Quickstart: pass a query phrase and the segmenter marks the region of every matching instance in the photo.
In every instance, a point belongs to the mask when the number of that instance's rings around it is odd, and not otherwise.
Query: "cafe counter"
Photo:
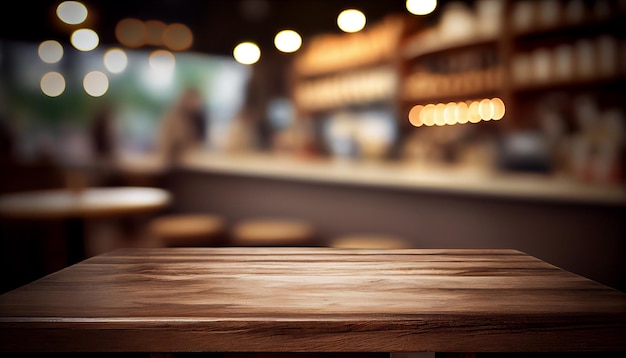
[[[623,187],[592,186],[557,176],[511,174],[459,168],[429,168],[397,162],[352,162],[258,154],[219,154],[208,152],[196,152],[186,156],[169,173],[164,183],[173,196],[172,210],[180,212],[214,212],[225,216],[232,223],[252,217],[286,217],[306,220],[315,228],[317,241],[322,247],[340,235],[386,235],[404,238],[415,248],[512,248],[527,252],[553,264],[619,289],[626,291],[626,231],[623,218],[626,206],[626,192]]]
[[[251,177],[282,179],[311,182],[375,187],[382,188],[435,192],[461,195],[465,194],[517,199],[609,205],[626,205],[626,192],[625,187],[593,185],[585,184],[570,178],[541,174],[509,174],[502,172],[450,166],[426,166],[397,161],[355,161],[324,159],[310,159],[299,157],[262,154],[247,154],[231,155],[206,152],[193,152],[182,159],[182,168],[219,174],[227,174]]]

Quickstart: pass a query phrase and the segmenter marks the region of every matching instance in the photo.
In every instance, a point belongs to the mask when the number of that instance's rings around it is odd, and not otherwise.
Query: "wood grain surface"
[[[0,351],[265,352],[521,352],[552,351],[626,351],[626,294],[556,267],[516,250],[359,250],[320,248],[167,248],[163,249],[122,249],[91,258],[0,296]]]

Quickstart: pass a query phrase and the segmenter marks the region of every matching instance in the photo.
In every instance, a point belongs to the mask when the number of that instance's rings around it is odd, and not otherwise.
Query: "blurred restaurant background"
[[[265,0],[47,1],[20,1],[0,12],[0,195],[63,189],[76,194],[98,187],[147,187],[163,189],[172,200],[152,211],[84,217],[85,258],[122,247],[217,246],[312,246],[346,248],[509,248],[521,250],[553,264],[626,292],[626,177],[625,156],[626,0],[438,0]],[[0,201],[0,236],[2,293],[67,266],[67,217],[19,217]]]

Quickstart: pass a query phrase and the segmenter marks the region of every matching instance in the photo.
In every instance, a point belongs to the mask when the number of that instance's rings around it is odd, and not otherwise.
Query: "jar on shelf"
[[[554,71],[554,77],[559,80],[563,81],[567,80],[571,80],[574,76],[574,50],[571,44],[562,44],[554,47],[554,52],[553,59],[554,63],[553,67]]]

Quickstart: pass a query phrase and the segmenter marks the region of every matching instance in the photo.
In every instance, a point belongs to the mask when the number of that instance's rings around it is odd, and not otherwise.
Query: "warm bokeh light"
[[[40,88],[42,92],[46,95],[50,97],[56,97],[60,95],[64,92],[66,85],[64,77],[60,73],[56,72],[48,72],[41,77],[40,84]]]
[[[192,47],[193,41],[193,34],[189,27],[183,24],[179,23],[174,23],[167,26],[164,31],[163,35],[163,39],[164,43],[170,50],[177,51],[182,51],[187,50]]]
[[[471,123],[477,123],[481,121],[481,118],[479,112],[479,102],[475,101],[474,101],[470,103],[468,110],[468,121]]]
[[[93,97],[99,97],[103,95],[108,91],[109,85],[109,81],[107,76],[103,73],[99,71],[93,71],[86,74],[83,80],[83,87],[86,93]]]
[[[408,116],[409,120],[412,126],[419,127],[423,125],[423,123],[420,117],[421,113],[425,106],[421,105],[416,105],[410,109]]]
[[[64,53],[62,45],[58,41],[52,40],[48,40],[41,43],[38,48],[38,54],[41,60],[46,63],[50,63],[50,64],[59,62],[62,58]]]
[[[433,113],[435,125],[440,126],[442,126],[446,124],[444,117],[445,104],[441,103],[439,103],[435,105],[434,114]]]
[[[73,32],[71,36],[71,42],[73,46],[77,49],[81,51],[90,51],[94,49],[98,46],[99,42],[99,37],[96,32],[90,29],[80,29]]]
[[[172,72],[175,68],[175,58],[173,54],[169,51],[165,50],[155,50],[150,54],[149,59],[149,64],[152,69],[156,71],[167,72]]]
[[[468,105],[464,102],[459,102],[461,103],[457,103],[455,110],[455,116],[457,123],[462,124],[464,124],[468,122]]]
[[[433,104],[426,104],[420,114],[420,120],[427,126],[432,126],[435,124],[434,120],[434,116],[433,114],[435,109],[435,105]]]
[[[164,36],[166,25],[163,21],[157,20],[149,20],[144,22],[145,27],[146,31],[146,44],[154,46],[160,46],[164,44]]]
[[[479,101],[455,102],[420,105],[415,105],[409,112],[409,121],[413,126],[418,127],[423,125],[430,126],[435,125],[439,126],[472,123],[477,123],[481,121],[498,120],[503,118],[505,110],[504,102],[499,98],[494,98],[490,99],[483,99]]]
[[[143,22],[137,19],[133,18],[125,18],[118,22],[115,28],[115,34],[118,41],[124,46],[131,48],[136,48],[145,45],[146,39],[146,27]]]
[[[296,32],[292,30],[282,30],[275,36],[274,43],[277,49],[281,51],[281,52],[290,53],[297,51],[301,47],[302,39],[300,35]]]
[[[456,111],[457,104],[453,102],[450,102],[446,104],[446,105],[443,112],[443,116],[444,118],[445,124],[452,125],[457,123],[457,119],[455,115],[456,113],[455,109]]]
[[[491,101],[488,99],[484,99],[479,102],[478,111],[479,114],[482,120],[488,121],[492,119],[494,110],[493,111],[493,106]]]
[[[366,23],[366,18],[364,14],[360,11],[355,9],[349,9],[343,11],[339,14],[337,19],[337,23],[340,29],[345,32],[350,33],[358,32],[364,28]]]
[[[119,48],[112,48],[107,50],[103,57],[103,62],[106,69],[112,73],[119,73],[123,72],[126,68],[128,63],[128,58],[125,51]]]
[[[505,105],[503,101],[499,98],[492,98],[491,101],[493,108],[493,115],[492,119],[495,120],[499,120],[503,118],[505,113]]]
[[[83,23],[86,19],[88,14],[88,10],[82,3],[74,1],[65,1],[57,6],[56,13],[60,20],[65,23],[73,25]]]
[[[236,61],[242,64],[249,65],[256,63],[260,58],[260,51],[259,47],[255,44],[251,42],[244,42],[239,44],[234,48],[233,55]]]
[[[415,15],[426,15],[432,13],[435,9],[437,5],[437,0],[406,0],[406,7],[409,12]]]

